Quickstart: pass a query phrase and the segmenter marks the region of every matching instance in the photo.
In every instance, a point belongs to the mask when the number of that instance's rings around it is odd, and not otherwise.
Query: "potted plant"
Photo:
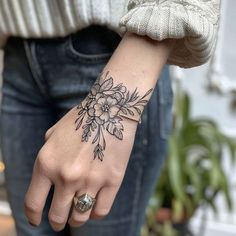
[[[232,202],[229,191],[229,185],[226,174],[222,166],[223,152],[226,148],[229,152],[233,162],[235,158],[236,148],[235,140],[222,133],[214,121],[207,118],[190,118],[190,111],[191,105],[189,96],[177,85],[174,108],[173,131],[169,140],[168,157],[159,180],[154,194],[150,202],[150,206],[147,211],[147,216],[146,227],[143,228],[143,235],[152,235],[173,236],[178,235],[179,230],[181,236],[191,234],[188,229],[188,222],[200,205],[204,205],[212,208],[216,213],[217,209],[215,202],[216,197],[220,194],[224,195],[228,208],[232,210]]]

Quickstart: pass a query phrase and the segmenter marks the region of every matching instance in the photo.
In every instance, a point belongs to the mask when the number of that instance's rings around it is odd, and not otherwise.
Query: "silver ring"
[[[78,197],[76,195],[74,198],[74,205],[77,210],[81,213],[83,213],[91,209],[95,204],[96,203],[96,199],[87,194],[84,194]]]

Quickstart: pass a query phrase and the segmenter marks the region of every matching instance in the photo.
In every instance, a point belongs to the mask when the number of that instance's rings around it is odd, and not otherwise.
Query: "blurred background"
[[[190,235],[199,236],[236,236],[236,170],[235,166],[236,140],[236,52],[235,48],[236,30],[235,24],[236,20],[236,0],[223,0],[221,9],[222,13],[217,45],[215,53],[210,62],[203,66],[191,69],[182,69],[175,67],[170,67],[175,100],[173,110],[173,132],[170,138],[168,157],[161,176],[147,210],[146,222],[142,230],[142,236],[186,236]],[[4,187],[4,164],[0,158],[0,236],[15,236],[14,226]],[[2,69],[2,54],[0,50],[0,72]]]

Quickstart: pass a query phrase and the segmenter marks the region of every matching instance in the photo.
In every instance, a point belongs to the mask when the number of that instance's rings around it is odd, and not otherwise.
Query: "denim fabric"
[[[160,78],[152,96],[142,115],[142,123],[138,126],[135,142],[124,179],[109,215],[100,221],[91,220],[79,228],[70,228],[68,224],[62,232],[54,232],[50,227],[47,216],[53,192],[51,188],[43,214],[42,222],[39,227],[35,228],[29,225],[23,211],[24,196],[31,178],[33,165],[38,152],[43,144],[45,131],[74,106],[83,100],[97,77],[107,62],[120,41],[119,36],[105,27],[91,26],[87,28],[67,37],[50,39],[31,39],[25,40],[18,38],[10,38],[5,47],[1,115],[1,143],[3,159],[6,166],[5,176],[8,196],[16,226],[18,236],[62,236],[66,235],[81,236],[138,236],[145,216],[145,210],[159,174],[165,157],[167,140],[171,127],[172,90],[167,65],[163,70]]]

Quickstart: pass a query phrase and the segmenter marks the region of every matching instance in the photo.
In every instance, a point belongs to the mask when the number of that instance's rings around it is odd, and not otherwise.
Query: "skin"
[[[59,231],[63,229],[67,221],[73,227],[78,227],[84,224],[89,218],[100,219],[107,215],[110,210],[116,195],[122,182],[133,145],[138,122],[123,117],[122,123],[124,128],[122,141],[114,136],[106,132],[104,136],[106,140],[106,146],[103,161],[93,158],[94,145],[90,142],[81,142],[83,132],[82,128],[76,130],[75,120],[78,116],[78,107],[74,107],[52,127],[45,133],[45,142],[38,154],[35,162],[31,182],[25,197],[25,213],[30,223],[36,226],[40,224],[43,210],[47,196],[51,186],[54,185],[55,189],[48,216],[50,224],[55,231]],[[103,70],[104,72],[108,71],[113,78],[115,84],[123,83],[130,92],[137,88],[140,95],[144,95],[149,89],[154,88],[159,77],[161,71],[166,62],[175,42],[174,40],[167,40],[159,42],[151,39],[146,36],[139,36],[133,33],[127,32],[123,37],[119,45]],[[70,209],[73,205],[73,197],[82,195],[87,192],[91,197],[96,197],[97,201],[94,208],[84,213],[79,213],[74,207],[69,215]],[[139,115],[135,114],[135,119],[139,120]]]
[[[76,124],[76,130],[82,127],[83,131],[82,142],[88,142],[92,136],[93,140],[91,143],[95,145],[94,152],[94,159],[98,158],[102,162],[104,157],[104,152],[106,148],[106,139],[104,133],[108,133],[123,141],[123,135],[124,129],[122,117],[137,121],[135,118],[140,117],[144,107],[148,101],[148,97],[151,93],[153,89],[148,90],[145,94],[140,96],[136,87],[134,91],[129,91],[123,83],[114,84],[114,79],[110,75],[108,70],[106,73],[100,73],[97,80],[94,84],[86,98],[83,101],[77,108],[79,109],[78,113],[78,117],[75,122]]]

